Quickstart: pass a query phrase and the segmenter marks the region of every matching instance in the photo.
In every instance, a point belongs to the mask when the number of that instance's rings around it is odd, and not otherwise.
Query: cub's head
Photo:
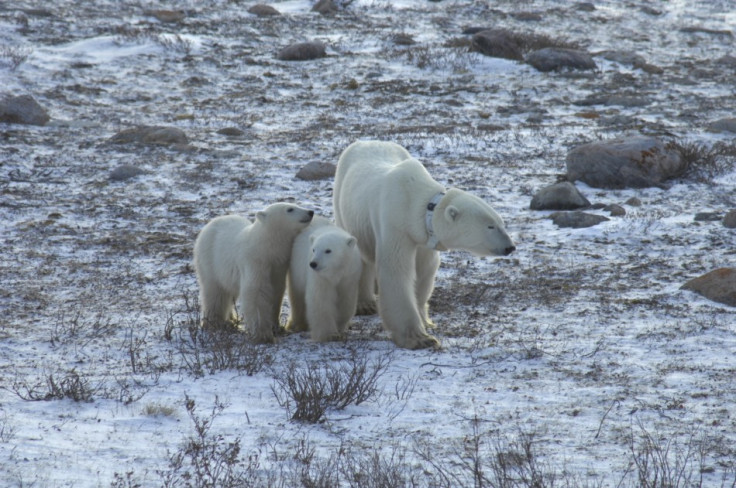
[[[311,245],[311,251],[309,263],[310,268],[315,271],[321,273],[339,275],[347,265],[353,254],[357,252],[357,239],[346,232],[339,230],[336,230],[320,234],[314,235],[310,238]]]
[[[456,249],[465,250],[479,256],[507,255],[515,251],[515,246],[506,231],[503,220],[491,207],[478,197],[457,189],[450,189],[442,199],[434,213],[432,220],[435,234],[442,246],[448,249]]]
[[[264,225],[275,228],[282,232],[290,233],[294,235],[307,226],[311,221],[314,215],[314,211],[305,209],[296,205],[285,203],[277,203],[269,206],[256,214],[256,220]]]

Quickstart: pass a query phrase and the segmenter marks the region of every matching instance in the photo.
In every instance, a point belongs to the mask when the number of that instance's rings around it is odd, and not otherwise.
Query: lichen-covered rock
[[[573,210],[590,206],[590,203],[571,182],[560,182],[540,189],[533,197],[530,206],[531,210]]]
[[[580,180],[591,186],[598,188],[625,188],[662,187],[666,180],[681,175],[686,168],[686,163],[675,149],[667,147],[662,141],[652,137],[638,136],[627,138],[620,138],[586,144],[573,149],[567,154],[567,181]]]
[[[691,280],[681,287],[683,289],[693,291],[713,301],[736,307],[736,268],[720,268],[699,277]]]
[[[11,123],[43,126],[51,119],[46,110],[38,104],[36,100],[30,95],[22,95],[18,96],[6,95],[0,99],[0,123]]]

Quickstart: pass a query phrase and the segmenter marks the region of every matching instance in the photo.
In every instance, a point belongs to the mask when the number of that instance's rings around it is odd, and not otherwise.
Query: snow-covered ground
[[[238,469],[277,486],[309,486],[297,473],[308,464],[312,474],[347,453],[364,460],[375,454],[405,476],[403,485],[481,486],[464,462],[472,458],[475,439],[485,475],[492,478],[494,461],[516,450],[521,439],[532,439],[535,458],[546,471],[579,486],[638,486],[643,452],[658,452],[702,486],[733,486],[736,470],[736,310],[679,289],[687,280],[719,267],[735,265],[736,234],[717,221],[694,221],[695,213],[736,209],[736,170],[732,163],[712,178],[685,177],[666,189],[601,190],[576,184],[591,202],[623,205],[627,214],[588,229],[558,229],[545,213],[528,210],[532,194],[564,173],[566,151],[585,142],[641,132],[677,142],[734,143],[734,134],[708,132],[708,122],[735,114],[736,67],[723,56],[733,55],[735,13],[731,1],[693,2],[597,1],[592,12],[576,3],[547,0],[478,2],[405,0],[399,2],[355,0],[331,18],[312,13],[309,1],[271,2],[284,15],[260,18],[246,11],[255,2],[187,1],[173,3],[98,1],[28,1],[0,7],[0,93],[31,94],[53,117],[44,128],[0,123],[0,486],[162,486],[186,469],[171,464],[197,430],[185,403],[191,398],[195,418],[211,420],[208,433],[218,447],[239,442]],[[460,252],[445,253],[431,307],[442,351],[397,351],[375,317],[357,317],[345,343],[313,344],[303,335],[284,337],[274,346],[253,350],[267,364],[252,375],[237,369],[194,374],[187,326],[196,319],[196,283],[190,261],[195,235],[210,218],[233,211],[247,216],[276,200],[293,201],[331,217],[332,180],[302,181],[293,177],[307,162],[333,162],[350,142],[363,138],[390,139],[407,147],[441,183],[471,191],[487,200],[506,220],[518,250],[507,258],[479,259]],[[289,369],[345,363],[355,356],[385,362],[371,400],[327,413],[324,423],[295,423],[276,398],[277,382]],[[525,64],[470,53],[464,28],[473,26],[503,27],[575,42],[593,54],[600,70],[588,74],[542,73]],[[175,148],[109,144],[113,134],[136,125],[176,126],[188,135],[189,146]],[[287,44],[307,40],[326,42],[328,57],[306,62],[276,61],[275,54]],[[580,106],[575,103],[601,93],[642,97],[646,104]],[[662,72],[650,72],[606,59],[605,50],[637,54]],[[89,392],[90,399],[27,400],[63,389]],[[111,171],[125,163],[147,171],[126,181],[110,181]],[[183,9],[181,23],[160,23],[149,10]],[[395,43],[396,35],[412,36],[414,44]],[[295,454],[314,449],[311,464]],[[222,135],[222,128],[238,128],[242,135]],[[15,68],[12,55],[26,58]],[[634,196],[642,206],[625,205]]]

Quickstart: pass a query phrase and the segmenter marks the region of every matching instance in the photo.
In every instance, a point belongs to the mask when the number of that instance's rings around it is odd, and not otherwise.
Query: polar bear
[[[422,348],[439,346],[437,339],[427,333],[425,327],[432,324],[428,315],[428,301],[433,291],[435,275],[440,263],[439,251],[454,249],[466,250],[478,256],[507,255],[516,249],[506,230],[503,220],[489,205],[479,198],[459,189],[446,189],[432,178],[420,162],[415,159],[401,145],[380,141],[360,141],[352,144],[342,153],[338,161],[334,191],[334,210],[337,224],[356,237],[364,262],[359,291],[358,313],[374,313],[376,309],[376,278],[382,322],[395,343],[403,348]]]
[[[284,294],[292,246],[296,237],[312,220],[314,212],[289,203],[276,203],[257,213],[254,223],[238,215],[228,215],[215,218],[204,227],[197,237],[194,248],[194,265],[200,289],[200,302],[204,326],[220,326],[235,318],[234,310],[235,300],[239,299],[245,326],[257,343],[274,342],[274,330],[278,330],[281,306]]]
[[[357,244],[357,239],[325,218],[315,217],[312,222],[296,239],[294,243],[290,268],[287,280],[289,301],[292,310],[286,329],[293,332],[309,330],[313,341],[322,342],[340,339],[344,333],[349,321],[355,314],[358,295],[358,288],[362,267],[362,259]]]

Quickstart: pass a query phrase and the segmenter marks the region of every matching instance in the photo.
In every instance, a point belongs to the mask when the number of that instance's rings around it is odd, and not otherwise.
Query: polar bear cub
[[[194,265],[200,289],[200,301],[203,325],[219,327],[236,318],[234,311],[235,300],[239,299],[245,326],[256,342],[265,343],[274,342],[274,330],[278,330],[280,314],[293,242],[298,234],[311,222],[314,212],[289,203],[276,203],[257,213],[254,222],[237,215],[228,215],[215,218],[204,227],[197,237],[194,248]]]
[[[309,330],[313,341],[321,342],[339,339],[344,333],[349,321],[355,314],[358,295],[358,287],[362,266],[361,256],[357,244],[357,239],[322,217],[316,217],[309,226],[296,238],[293,246],[292,257],[288,279],[288,293],[291,310],[287,330],[296,332]]]
[[[439,345],[437,339],[427,333],[425,327],[431,324],[428,314],[428,301],[433,291],[435,277],[440,261],[439,252],[457,248],[481,256],[510,254],[515,248],[500,216],[483,200],[460,189],[446,189],[429,175],[424,166],[399,145],[381,141],[354,142],[343,152],[338,161],[333,199],[336,224],[357,238],[364,263],[359,292],[358,313],[374,313],[376,309],[376,279],[378,286],[380,313],[384,326],[398,346],[408,348],[425,348]]]

